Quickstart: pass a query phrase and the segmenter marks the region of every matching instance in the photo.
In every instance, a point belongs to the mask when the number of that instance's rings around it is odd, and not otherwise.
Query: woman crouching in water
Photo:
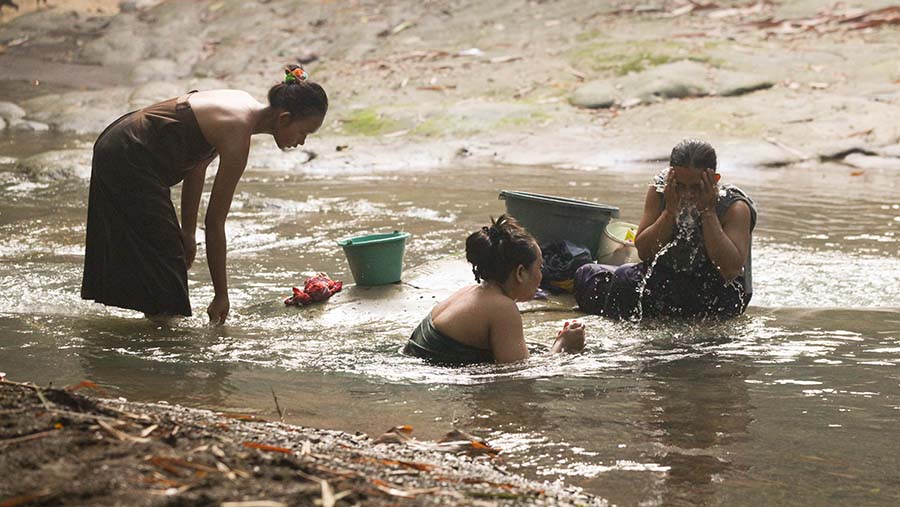
[[[414,331],[405,348],[404,353],[444,364],[469,364],[490,362],[507,363],[529,358],[523,331],[523,322],[516,302],[531,301],[541,282],[542,253],[535,239],[510,216],[502,215],[498,220],[469,236],[466,242],[466,259],[472,266],[477,284],[460,289],[447,299],[435,306]],[[559,331],[550,352],[576,352],[583,349],[585,327],[576,321]]]

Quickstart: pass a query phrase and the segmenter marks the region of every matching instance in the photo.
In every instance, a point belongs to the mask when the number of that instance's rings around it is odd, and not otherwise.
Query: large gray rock
[[[130,66],[137,65],[144,59],[148,52],[149,40],[149,35],[134,14],[124,13],[114,18],[112,24],[102,36],[85,44],[82,49],[82,57],[90,62],[106,65],[126,65]]]
[[[156,58],[146,60],[133,67],[129,76],[132,82],[136,84],[157,81],[171,80],[186,76],[190,73],[190,68],[180,65],[174,61],[167,59]]]
[[[159,81],[155,81],[136,87],[129,97],[128,101],[132,110],[139,109],[164,100],[184,94],[187,90],[183,89],[179,84],[170,82]]]
[[[103,130],[108,124],[127,111],[128,98],[132,90],[128,88],[110,88],[100,91],[83,91],[46,95],[25,101],[23,104],[29,112],[29,117],[53,126],[56,130],[69,131],[80,133],[97,133]]]
[[[709,94],[709,69],[701,63],[684,60],[654,67],[644,72],[628,76],[620,83],[625,96],[629,98],[637,98],[644,102],[649,102],[667,99],[683,98],[704,96]]]
[[[617,101],[620,95],[611,82],[607,80],[593,81],[582,86],[575,91],[570,99],[571,104],[578,107],[593,109],[599,109],[612,107]]]
[[[20,160],[16,164],[14,170],[23,174],[30,180],[43,182],[77,178],[82,179],[89,179],[91,172],[92,149],[69,149],[49,151]]]
[[[5,120],[1,117],[0,118],[0,130],[4,130],[5,129],[7,125]]]
[[[23,119],[26,115],[26,111],[16,104],[11,102],[0,101],[0,119],[6,120],[7,123],[11,123],[17,120]]]

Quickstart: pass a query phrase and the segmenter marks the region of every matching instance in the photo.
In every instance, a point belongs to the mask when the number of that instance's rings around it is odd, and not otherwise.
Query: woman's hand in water
[[[585,343],[585,326],[577,321],[573,321],[572,323],[566,322],[563,329],[558,332],[557,338],[552,349],[553,352],[565,351],[566,352],[577,352],[583,350]]]
[[[718,189],[715,177],[715,171],[711,169],[707,169],[702,172],[700,183],[701,187],[696,206],[701,213],[707,211],[714,211],[718,200]]]
[[[184,249],[186,269],[190,269],[195,259],[197,247],[195,233],[182,233],[182,241]]]
[[[219,325],[224,323],[228,315],[230,308],[230,302],[227,294],[223,295],[216,295],[208,307],[207,312],[210,319],[210,324]]]
[[[682,197],[677,187],[677,183],[675,179],[675,173],[674,169],[670,168],[666,180],[666,184],[664,190],[665,210],[669,212],[672,216],[676,216],[680,213]]]

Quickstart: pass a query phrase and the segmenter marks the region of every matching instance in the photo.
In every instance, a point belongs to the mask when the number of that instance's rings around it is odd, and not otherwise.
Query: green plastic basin
[[[410,237],[409,233],[396,231],[392,233],[365,235],[341,240],[336,243],[341,246],[348,261],[356,285],[368,286],[383,285],[401,281],[403,259],[406,241]]]

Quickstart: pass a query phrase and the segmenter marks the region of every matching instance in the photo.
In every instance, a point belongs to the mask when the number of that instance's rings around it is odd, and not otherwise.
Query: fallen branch
[[[0,447],[4,447],[6,446],[28,441],[40,439],[48,436],[57,430],[47,430],[42,432],[34,433],[25,436],[6,439],[0,440]]]

